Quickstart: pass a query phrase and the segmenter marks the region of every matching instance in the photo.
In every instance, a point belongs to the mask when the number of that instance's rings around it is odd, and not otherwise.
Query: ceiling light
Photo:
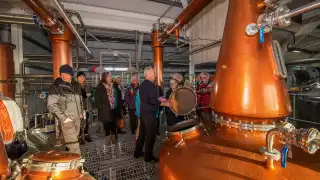
[[[301,51],[299,50],[294,50],[291,52],[297,53],[301,53]]]
[[[105,71],[114,71],[123,72],[128,70],[128,68],[120,67],[105,67],[105,69],[104,67]]]
[[[96,68],[95,71],[97,73],[103,73],[107,71],[105,68],[100,66],[101,67]]]

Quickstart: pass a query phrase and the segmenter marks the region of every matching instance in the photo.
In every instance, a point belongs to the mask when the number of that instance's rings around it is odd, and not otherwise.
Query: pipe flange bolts
[[[261,147],[260,150],[260,152],[264,155],[269,159],[276,160],[276,161],[280,160],[281,156],[281,154],[278,150],[274,149],[271,150],[273,151],[267,151],[269,150],[265,147]]]
[[[303,150],[311,154],[313,154],[317,152],[317,151],[320,147],[315,143],[312,142],[318,137],[316,136],[320,136],[320,132],[316,129],[314,128],[310,128],[307,133],[304,140],[302,141],[305,141],[305,147],[304,145]]]
[[[65,30],[65,28],[64,24],[60,21],[56,21],[56,22],[53,27],[50,28],[50,33],[54,35],[60,35],[64,34]]]
[[[253,36],[257,34],[258,32],[258,27],[256,23],[252,23],[248,25],[247,24],[245,31],[247,36]]]
[[[285,27],[290,25],[291,23],[291,18],[282,18],[281,16],[288,13],[291,10],[287,7],[285,6],[281,6],[277,8],[275,12],[274,18],[275,18],[276,25],[279,27]]]
[[[271,32],[273,25],[274,27],[273,17],[272,19],[272,14],[261,14],[258,18],[257,23],[260,29],[261,26],[264,26],[264,33],[266,33]]]

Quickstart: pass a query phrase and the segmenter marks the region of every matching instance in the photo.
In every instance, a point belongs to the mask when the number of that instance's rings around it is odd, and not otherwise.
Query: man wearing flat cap
[[[49,93],[47,105],[49,112],[55,115],[58,120],[61,127],[62,135],[67,149],[71,152],[80,154],[80,149],[79,144],[78,137],[80,130],[80,122],[83,117],[84,107],[83,109],[82,89],[81,85],[77,81],[73,80],[73,70],[71,66],[66,64],[61,66],[59,70],[61,76],[55,80],[49,90]]]

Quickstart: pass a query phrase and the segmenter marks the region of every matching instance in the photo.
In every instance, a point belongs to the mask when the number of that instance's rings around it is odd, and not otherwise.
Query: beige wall
[[[206,7],[206,8],[195,17],[190,24],[190,37],[197,40],[193,41],[190,48],[197,48],[201,46],[209,43],[214,40],[218,40],[222,39],[223,32],[227,14],[228,4],[229,0],[215,0]],[[191,55],[191,60],[194,64],[198,64],[208,62],[213,62],[217,61],[220,49],[220,45],[216,45],[218,46],[211,47]],[[208,39],[206,40],[201,40],[196,38]]]

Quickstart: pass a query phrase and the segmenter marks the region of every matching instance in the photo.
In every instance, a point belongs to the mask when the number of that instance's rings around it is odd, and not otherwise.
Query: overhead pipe
[[[314,2],[306,4],[306,5],[299,7],[295,9],[291,10],[288,12],[284,14],[279,16],[278,19],[284,19],[293,17],[301,14],[312,10],[318,8],[320,8],[320,1],[314,1]]]
[[[163,33],[159,35],[159,40],[162,42],[164,42],[171,34],[176,33],[177,33],[176,30],[177,29],[181,28],[187,24],[200,12],[211,2],[214,0],[192,0],[188,5],[179,15],[175,20],[175,24],[171,26],[168,30],[164,31]]]
[[[59,1],[60,0],[53,0],[53,2],[55,5],[60,14],[64,20],[68,25],[71,30],[79,41],[80,41],[83,46],[88,53],[91,54],[90,50],[89,49],[77,31],[77,30],[70,19]]]
[[[287,65],[291,65],[304,64],[319,63],[320,63],[320,58],[310,58],[306,59],[302,59],[294,60],[286,61],[285,65],[286,64]]]

